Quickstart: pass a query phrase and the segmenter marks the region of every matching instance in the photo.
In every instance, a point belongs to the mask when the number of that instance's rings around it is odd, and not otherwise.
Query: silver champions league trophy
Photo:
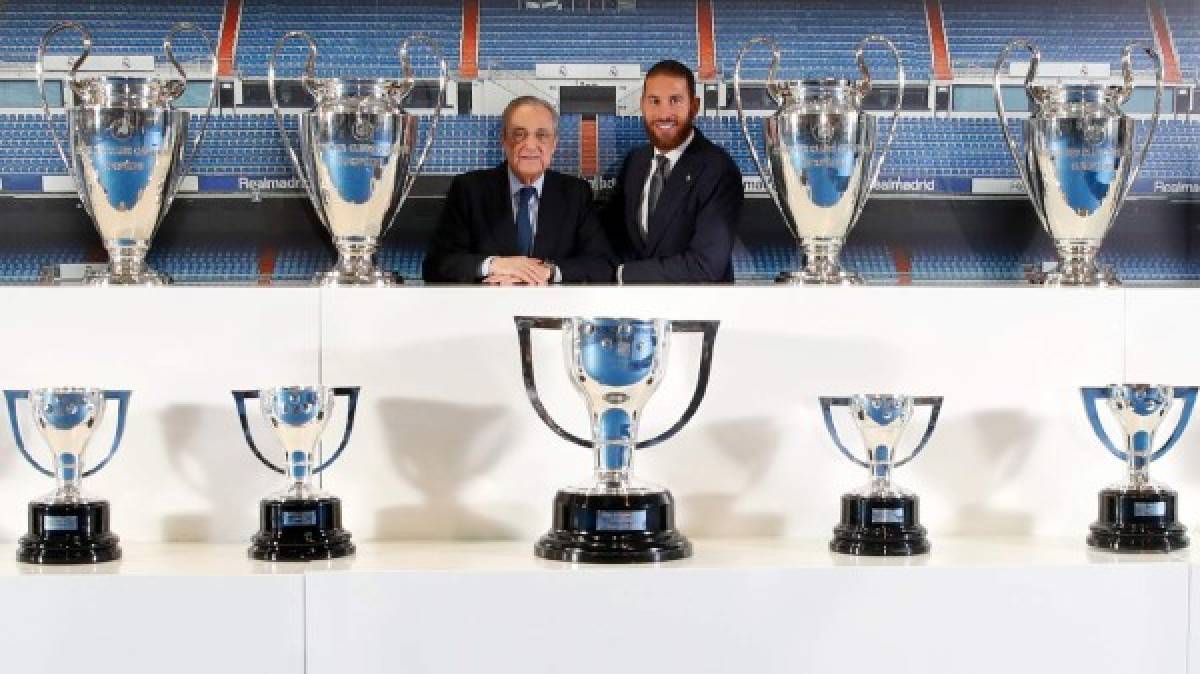
[[[930,548],[925,529],[919,522],[919,500],[916,495],[898,487],[892,481],[892,469],[905,465],[918,455],[929,442],[940,414],[943,398],[885,394],[865,394],[848,397],[820,397],[819,401],[826,427],[834,443],[844,456],[870,472],[870,479],[861,489],[842,495],[841,519],[830,545],[834,552],[856,555],[893,556],[923,554]],[[843,443],[835,427],[832,415],[832,407],[848,407],[864,441],[867,460],[862,460]],[[896,460],[897,448],[916,406],[929,406],[930,414],[926,429],[912,452],[905,458]]]
[[[1091,525],[1087,541],[1090,546],[1116,552],[1163,552],[1187,547],[1186,527],[1177,520],[1177,493],[1168,487],[1150,480],[1149,465],[1167,453],[1180,439],[1189,421],[1197,400],[1198,387],[1179,387],[1145,384],[1118,384],[1104,387],[1083,387],[1081,391],[1086,414],[1093,431],[1109,452],[1127,464],[1126,479],[1099,492],[1097,521]],[[1120,447],[1110,439],[1101,422],[1099,414],[1100,401],[1104,401],[1121,426],[1124,437]],[[1178,422],[1161,447],[1155,448],[1155,434],[1177,399],[1183,403]]]
[[[1035,44],[1022,38],[1009,41],[997,59],[993,75],[994,99],[1003,134],[1018,169],[1018,174],[1040,222],[1054,241],[1059,261],[1056,269],[1048,273],[1032,272],[1032,282],[1053,286],[1108,286],[1120,283],[1112,269],[1097,266],[1097,257],[1103,239],[1115,220],[1145,160],[1158,123],[1163,89],[1163,72],[1161,59],[1154,47],[1135,40],[1124,47],[1121,57],[1122,79],[1121,85],[1044,83],[1035,85],[1041,53]],[[1137,123],[1120,109],[1134,92],[1132,54],[1135,49],[1143,50],[1154,61],[1156,77],[1155,102],[1151,121],[1136,161],[1132,150]],[[1024,83],[1031,113],[1023,125],[1023,149],[1018,147],[1009,129],[1000,80],[1012,49],[1027,49],[1032,55]]]
[[[121,555],[118,538],[110,529],[110,506],[107,500],[92,498],[82,491],[82,480],[103,469],[114,456],[122,441],[131,393],[127,391],[108,391],[91,388],[59,387],[4,391],[11,428],[18,451],[39,473],[55,479],[56,487],[51,493],[28,504],[28,533],[19,539],[17,561],[38,564],[89,564],[119,559]],[[93,466],[87,467],[85,453],[94,431],[102,422],[108,401],[117,401],[117,417],[113,440],[107,455]],[[33,457],[24,439],[18,417],[17,402],[28,401],[32,419],[53,459],[52,468],[45,467]]]
[[[276,121],[297,174],[322,224],[331,233],[338,257],[334,269],[319,274],[314,281],[322,285],[353,285],[386,286],[400,282],[395,275],[379,270],[375,259],[381,240],[407,198],[427,158],[434,140],[445,98],[449,70],[436,41],[420,34],[403,40],[399,48],[402,79],[372,78],[316,78],[317,49],[315,41],[301,30],[284,33],[273,50],[268,65],[268,84]],[[314,108],[299,115],[299,155],[293,145],[276,96],[276,61],[286,42],[295,37],[307,43],[308,55],[301,83],[314,99]],[[424,43],[433,50],[440,65],[438,96],[425,144],[411,171],[410,160],[418,140],[418,117],[404,111],[403,102],[416,85],[408,54],[410,42]]]
[[[254,456],[271,470],[285,476],[286,482],[283,488],[260,501],[260,530],[253,538],[248,554],[253,559],[271,561],[305,561],[343,557],[356,552],[350,532],[343,528],[341,499],[313,486],[313,477],[323,472],[341,456],[351,438],[360,387],[280,386],[261,390],[238,390],[232,392],[244,438]],[[266,457],[258,448],[250,429],[246,403],[247,399],[259,399],[262,414],[275,432],[282,449],[285,467],[281,467]],[[332,414],[335,397],[343,397],[347,400],[346,426],[337,449],[323,462],[317,456],[317,446]]]
[[[55,25],[42,36],[38,49],[36,69],[44,117],[57,149],[73,181],[84,208],[96,226],[111,261],[105,271],[86,275],[83,282],[100,285],[159,285],[170,281],[163,275],[148,268],[145,261],[153,235],[164,218],[202,142],[217,91],[217,58],[207,33],[191,23],[175,23],[163,40],[163,52],[179,78],[131,77],[109,75],[79,79],[78,73],[92,49],[92,35],[79,23],[65,22]],[[211,56],[210,95],[204,120],[186,155],[190,113],[175,109],[172,104],[186,92],[188,77],[173,52],[172,40],[183,31],[194,31],[202,37]],[[45,88],[45,56],[51,37],[70,28],[82,35],[82,52],[71,64],[67,84],[73,96],[73,105],[65,105],[67,140],[65,147],[52,120]]]
[[[765,187],[802,250],[805,259],[802,271],[782,273],[777,281],[793,284],[859,284],[863,279],[842,269],[837,258],[851,228],[861,215],[870,192],[877,179],[896,132],[905,89],[905,73],[900,53],[890,40],[880,35],[869,35],[854,48],[857,65],[862,74],[862,80],[820,79],[780,82],[775,79],[782,58],[777,44],[771,37],[754,37],[741,48],[734,66],[734,95],[742,132]],[[764,120],[764,143],[767,160],[765,167],[748,127],[741,96],[741,69],[744,56],[755,45],[767,45],[773,53],[765,90],[779,109]],[[898,87],[888,135],[881,152],[876,158],[877,121],[862,108],[873,84],[864,56],[865,47],[874,41],[888,47],[896,61]]]
[[[668,489],[636,480],[631,473],[634,450],[654,446],[674,436],[695,414],[706,393],[718,321],[670,321],[657,319],[516,317],[524,387],[537,416],[562,439],[593,450],[593,474],[584,484],[559,490],[553,503],[553,528],[535,544],[535,554],[541,558],[560,561],[606,563],[658,562],[685,558],[692,554],[692,545],[675,527],[674,500]],[[700,333],[703,337],[701,358],[695,391],[684,413],[673,426],[652,439],[638,441],[638,430],[644,407],[658,386],[665,371],[668,346],[672,333]],[[567,432],[552,418],[541,401],[534,373],[531,330],[562,330],[567,374],[588,405],[592,439],[585,439]]]

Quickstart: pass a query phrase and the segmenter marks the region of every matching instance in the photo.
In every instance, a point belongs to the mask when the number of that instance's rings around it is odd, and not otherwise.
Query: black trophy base
[[[584,563],[652,563],[682,559],[692,556],[692,544],[674,527],[674,500],[668,491],[631,494],[591,494],[564,490],[557,493],[553,506],[553,528],[536,543],[534,550],[538,557],[549,560]]]
[[[919,524],[918,496],[872,497],[846,493],[842,497],[841,522],[834,529],[834,537],[830,544],[830,550],[838,553],[863,556],[908,556],[929,553],[930,547],[925,528]]]
[[[267,561],[297,561],[326,560],[348,556],[355,552],[350,532],[342,528],[341,503],[335,496],[307,499],[263,499],[260,503],[260,530],[253,538],[248,554],[253,559]]]
[[[53,565],[90,564],[119,560],[121,556],[118,537],[110,531],[110,507],[108,501],[91,501],[82,503],[63,504],[31,502],[28,508],[28,533],[18,540],[17,561],[22,563]]]
[[[1177,494],[1173,491],[1165,489],[1150,493],[1127,492],[1119,489],[1104,489],[1099,494],[1099,520],[1091,525],[1087,543],[1093,547],[1116,552],[1167,552],[1188,547],[1189,542],[1185,526],[1177,521]]]

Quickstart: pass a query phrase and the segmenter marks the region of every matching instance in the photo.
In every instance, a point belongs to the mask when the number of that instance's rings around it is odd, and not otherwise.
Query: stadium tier
[[[955,70],[985,68],[990,73],[1001,49],[1013,37],[1024,37],[1039,45],[1044,61],[1057,61],[1117,64],[1124,45],[1133,40],[1153,41],[1147,6],[1141,2],[1096,2],[1088,0],[1055,0],[1051,2],[1032,0],[942,0],[945,28],[950,56]],[[1150,67],[1144,60],[1139,60],[1134,66],[1141,69]],[[1027,54],[1021,53],[1013,58],[1027,60]]]
[[[1200,81],[1200,9],[1195,0],[1164,0],[1163,5],[1169,20],[1170,32],[1178,57],[1184,80],[1194,84]]]
[[[930,48],[923,3],[919,0],[884,0],[877,2],[858,2],[854,0],[810,0],[802,2],[751,0],[717,0],[714,4],[714,12],[718,63],[727,77],[732,77],[736,58],[740,49],[750,38],[762,35],[774,37],[782,51],[782,76],[788,78],[820,78],[827,77],[857,79],[861,76],[854,61],[854,47],[866,34],[883,33],[894,42],[901,53],[908,78],[928,81],[930,72]],[[895,69],[890,55],[880,47],[873,46],[867,59],[874,78],[895,79]],[[762,79],[769,53],[760,47],[746,62],[747,73]]]

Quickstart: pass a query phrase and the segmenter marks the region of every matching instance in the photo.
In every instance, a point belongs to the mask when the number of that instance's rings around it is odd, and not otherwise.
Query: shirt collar
[[[526,187],[513,172],[510,167],[506,167],[508,178],[510,196],[515,198],[521,188]],[[545,176],[544,172],[530,185],[535,188],[537,197],[540,201]]]
[[[695,135],[695,130],[694,128],[689,131],[688,137],[678,146],[669,152],[662,153],[655,148],[654,153],[656,157],[660,155],[667,157],[671,167],[675,166],[679,159],[693,140]]]

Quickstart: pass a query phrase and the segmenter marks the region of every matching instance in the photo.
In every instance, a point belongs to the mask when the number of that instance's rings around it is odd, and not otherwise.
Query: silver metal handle
[[[772,53],[772,61],[768,71],[767,90],[778,106],[782,97],[774,89],[775,76],[781,60],[781,53],[777,42],[771,37],[760,36],[752,38],[740,49],[736,60],[733,80],[735,104],[743,137],[750,151],[752,160],[764,184],[766,190],[782,216],[785,223],[795,238],[799,239],[800,235],[788,212],[783,206],[779,195],[768,172],[765,168],[748,128],[741,95],[741,70],[744,57],[753,46],[762,45],[769,47]]]
[[[1033,194],[1032,183],[1025,164],[1009,129],[1007,115],[1003,102],[1003,94],[1000,82],[1001,71],[1006,67],[1011,50],[1018,48],[1027,49],[1031,54],[1030,65],[1024,81],[1026,91],[1031,101],[1033,100],[1031,87],[1036,77],[1041,58],[1041,52],[1037,45],[1023,37],[1010,41],[1002,50],[995,64],[993,76],[993,90],[996,108],[1000,121],[1003,135],[1011,155],[1016,163],[1020,179],[1027,194]],[[1029,199],[1046,232],[1050,232],[1049,221],[1037,199]]]
[[[209,36],[206,31],[190,22],[179,22],[173,25],[163,41],[163,50],[166,57],[179,74],[181,79],[177,81],[177,90],[173,86],[170,101],[180,98],[186,90],[188,82],[186,72],[175,56],[173,48],[173,38],[180,33],[190,31],[199,34],[210,54],[211,59],[210,80],[210,95],[202,124],[177,176],[175,182],[166,198],[167,206],[172,202],[184,177],[189,172],[193,162],[196,157],[206,131],[217,95],[218,59]]]
[[[93,44],[91,34],[81,23],[66,21],[52,26],[42,37],[39,44],[36,63],[36,72],[44,117],[56,148],[69,174],[76,183],[77,188],[81,187],[64,145],[52,120],[45,89],[45,74],[44,59],[50,39],[58,33],[68,29],[77,30],[81,35],[81,54],[73,61],[69,74],[69,81],[73,92],[78,95],[81,91],[75,76],[83,63],[88,57]],[[90,217],[90,210],[86,198],[83,203]],[[66,108],[65,95],[62,107]]]
[[[268,63],[268,89],[275,119],[286,149],[299,179],[311,201],[316,205],[320,203],[314,187],[305,172],[301,161],[292,143],[286,128],[276,92],[276,65],[279,54],[287,40],[297,38],[306,42],[308,47],[308,55],[302,80],[303,85],[315,99],[317,95],[316,64],[318,53],[317,45],[311,36],[302,31],[288,31],[279,39],[272,51]],[[315,208],[318,217],[326,228],[330,227],[320,207]]]
[[[872,88],[870,72],[865,60],[865,47],[871,43],[877,43],[885,46],[892,52],[897,68],[897,95],[888,135],[881,152],[872,161],[871,168],[868,173],[867,193],[874,187],[890,149],[897,131],[899,118],[902,107],[906,84],[906,75],[900,53],[894,43],[884,35],[873,34],[865,37],[856,45],[855,52],[856,63],[863,77],[857,85],[861,99],[865,97]],[[849,225],[854,225],[860,217],[868,199],[860,199]]]
[[[1118,107],[1122,105],[1132,96],[1134,89],[1133,79],[1132,54],[1135,48],[1140,49],[1154,61],[1156,79],[1155,104],[1150,126],[1138,157],[1131,170],[1131,174],[1126,182],[1117,205],[1118,210],[1127,197],[1135,180],[1146,160],[1151,142],[1155,134],[1160,116],[1163,91],[1163,66],[1161,57],[1154,46],[1143,41],[1132,41],[1123,48],[1121,58],[1123,85],[1119,93]]]
[[[404,75],[406,88],[400,98],[406,97],[416,85],[408,53],[410,44],[417,43],[425,44],[433,51],[439,63],[439,92],[426,141],[414,167],[409,171],[399,202],[405,202],[424,166],[434,141],[445,101],[448,82],[448,66],[437,41],[427,35],[419,34],[404,39],[399,46],[399,57]]]

